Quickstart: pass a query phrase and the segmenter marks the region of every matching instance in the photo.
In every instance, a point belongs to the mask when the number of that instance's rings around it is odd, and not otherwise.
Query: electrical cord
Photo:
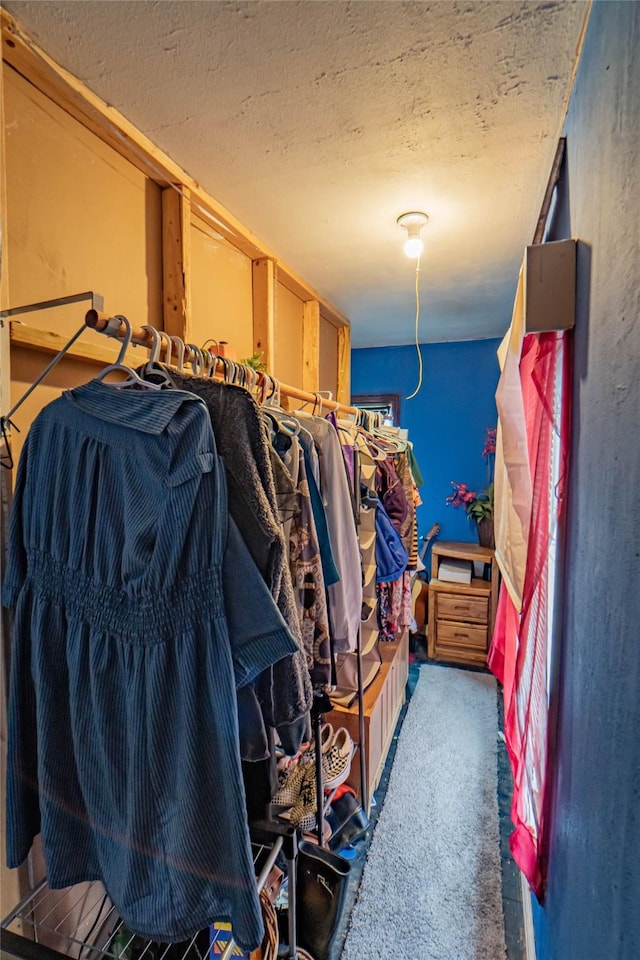
[[[419,286],[420,256],[416,261],[415,295],[416,303],[415,326],[415,345],[418,356],[419,370],[419,377],[415,391],[404,399],[411,400],[417,395],[421,388],[423,379],[423,361],[419,343],[419,323],[420,309]]]

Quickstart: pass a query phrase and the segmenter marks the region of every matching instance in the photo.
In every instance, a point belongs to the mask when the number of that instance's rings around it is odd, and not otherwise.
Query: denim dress
[[[7,862],[15,868],[26,858],[35,835],[41,831],[50,887],[59,888],[87,880],[101,879],[126,925],[143,937],[168,943],[186,939],[216,919],[229,920],[238,944],[252,950],[261,942],[263,927],[250,848],[238,742],[237,689],[298,648],[227,512],[225,479],[205,404],[186,391],[125,390],[94,381],[66,393],[45,408],[33,423],[19,465],[10,525],[10,554],[2,601],[14,610],[8,715]]]

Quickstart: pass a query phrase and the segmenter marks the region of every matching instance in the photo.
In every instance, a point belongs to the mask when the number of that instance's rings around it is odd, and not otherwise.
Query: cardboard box
[[[552,242],[527,246],[525,252],[524,289],[524,307],[525,333],[531,333],[566,330],[575,327],[576,245],[575,239]]]

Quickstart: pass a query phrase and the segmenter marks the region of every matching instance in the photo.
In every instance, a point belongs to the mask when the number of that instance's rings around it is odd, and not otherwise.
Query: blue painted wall
[[[499,374],[496,352],[500,340],[490,340],[420,345],[424,368],[422,389],[413,400],[404,399],[415,390],[418,378],[418,360],[415,346],[407,346],[361,349],[352,351],[351,389],[353,394],[395,393],[401,395],[400,423],[408,429],[426,483],[419,489],[424,504],[418,510],[420,533],[424,535],[435,521],[441,524],[440,539],[477,542],[476,530],[466,517],[462,508],[455,509],[445,505],[445,499],[452,491],[450,481],[466,482],[473,490],[482,491],[488,482],[486,462],[481,457],[486,427],[496,425],[497,415],[494,396]]]
[[[544,908],[534,907],[537,960],[637,960],[640,956],[640,405],[640,190],[640,3],[598,2],[594,3],[567,117],[567,186],[562,196],[554,237],[571,236],[579,239],[571,482],[567,537],[563,638],[556,648],[552,719],[557,713],[557,729],[552,730],[553,777],[549,817],[550,837],[547,893]]]

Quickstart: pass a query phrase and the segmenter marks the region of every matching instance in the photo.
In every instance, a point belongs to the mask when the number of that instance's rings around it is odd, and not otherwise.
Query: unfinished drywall
[[[105,311],[126,314],[134,324],[162,324],[161,189],[7,66],[4,77],[9,283],[10,306],[78,293],[85,290],[96,290],[104,296]],[[21,318],[32,326],[68,334],[78,328],[87,306],[80,305]]]
[[[275,335],[275,365],[274,374],[282,382],[296,386],[302,386],[303,354],[303,301],[285,287],[282,283],[278,282],[276,286]]]
[[[253,354],[252,285],[252,261],[200,219],[194,217],[191,230],[191,327],[193,342],[201,346],[210,338],[228,343],[237,359],[249,357]]]
[[[337,398],[338,386],[338,328],[321,315],[320,319],[319,340],[319,391],[329,391],[334,399]]]

